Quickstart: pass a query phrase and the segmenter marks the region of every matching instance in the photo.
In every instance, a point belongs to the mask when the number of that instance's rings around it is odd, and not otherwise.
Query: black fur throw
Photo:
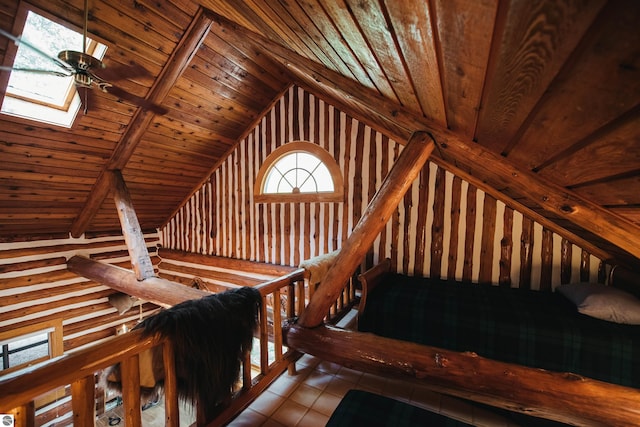
[[[198,401],[202,404],[205,415],[209,418],[214,407],[230,396],[234,385],[238,380],[244,354],[251,351],[254,333],[262,300],[259,291],[249,286],[183,302],[146,319],[135,328],[143,330],[143,336],[159,335],[169,339],[173,344],[175,356],[178,393],[182,399],[194,403]],[[154,390],[144,389],[143,372],[145,367],[141,366],[141,385],[143,389],[143,396],[152,396],[162,390],[163,378],[161,347],[155,347],[151,369],[155,380]],[[119,368],[116,364],[110,372],[106,372],[107,387],[118,390]]]

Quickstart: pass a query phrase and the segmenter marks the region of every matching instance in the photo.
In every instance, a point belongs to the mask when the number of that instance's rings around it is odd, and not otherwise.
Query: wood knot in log
[[[436,353],[434,359],[436,366],[443,368],[447,367],[448,363],[448,359],[443,355],[439,353]]]

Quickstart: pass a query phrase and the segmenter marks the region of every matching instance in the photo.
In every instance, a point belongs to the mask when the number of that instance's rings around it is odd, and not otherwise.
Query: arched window
[[[258,173],[254,188],[254,201],[259,202],[314,202],[318,201],[327,202],[343,202],[343,182],[338,165],[330,154],[318,145],[309,142],[295,141],[284,145],[272,152],[265,160]]]

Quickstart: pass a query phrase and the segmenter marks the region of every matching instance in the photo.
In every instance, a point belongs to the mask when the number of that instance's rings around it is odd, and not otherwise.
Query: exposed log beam
[[[127,294],[153,303],[160,306],[169,307],[188,300],[201,298],[212,294],[208,292],[189,287],[167,280],[156,277],[148,278],[139,282],[132,272],[112,265],[95,261],[88,258],[75,255],[67,261],[67,267],[69,271]]]
[[[320,325],[329,309],[335,301],[380,232],[386,225],[398,204],[421,170],[434,148],[434,144],[427,132],[416,132],[412,136],[383,182],[380,188],[369,204],[365,212],[345,242],[319,287],[312,296],[308,306],[301,315],[299,321],[302,326],[313,327]]]
[[[146,244],[130,195],[120,171],[115,169],[112,174],[114,199],[121,225],[124,238],[127,246],[131,261],[133,271],[137,280],[140,281],[155,276],[154,268],[149,255]]]
[[[135,113],[127,129],[120,140],[111,158],[98,178],[82,210],[73,223],[70,231],[72,236],[77,237],[81,236],[85,231],[107,196],[111,184],[110,170],[123,169],[132,155],[142,136],[146,131],[154,116],[153,111],[139,109]],[[209,16],[199,9],[187,30],[151,88],[146,99],[152,103],[161,104],[184,71],[187,67],[208,33],[212,22]]]
[[[288,346],[295,349],[350,368],[381,374],[409,376],[425,382],[431,387],[450,394],[510,410],[576,425],[640,425],[640,390],[597,381],[572,374],[558,373],[495,361],[478,356],[474,353],[461,353],[373,335],[368,333],[354,332],[326,326],[311,329],[292,324],[286,334]]]
[[[539,204],[542,208],[571,222],[605,239],[640,259],[640,226],[629,221],[530,171],[516,166],[503,157],[462,138],[438,124],[382,96],[374,90],[359,85],[352,80],[234,23],[212,12],[208,11],[215,23],[211,31],[221,32],[235,43],[242,43],[255,46],[275,61],[285,66],[301,85],[328,98],[332,103],[400,142],[406,140],[414,129],[428,129],[438,143],[439,164],[446,168],[451,165],[478,172],[481,177],[488,168],[497,182],[506,185]],[[561,227],[553,227],[553,231],[567,238],[571,238]],[[501,198],[508,203],[510,198],[503,194]],[[478,187],[484,190],[489,187],[485,184]],[[581,246],[584,241],[574,241]]]

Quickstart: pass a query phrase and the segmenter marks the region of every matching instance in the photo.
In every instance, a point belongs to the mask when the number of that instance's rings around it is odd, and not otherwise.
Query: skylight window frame
[[[71,128],[75,122],[82,103],[72,77],[67,89],[62,106],[39,99],[9,92],[8,88],[11,72],[0,72],[0,88],[4,89],[0,94],[0,108],[4,107],[5,97],[16,101],[30,104],[37,109],[47,109],[44,111],[51,111],[53,117],[67,115],[66,120],[43,118],[44,113],[36,114],[18,113],[1,110],[0,114],[8,115],[18,119]],[[25,1],[20,1],[11,33],[18,35],[22,34],[30,11],[35,13],[57,24],[65,27],[82,35],[83,29],[66,21],[62,20],[43,10]],[[87,38],[87,53],[100,59],[108,48],[93,36]],[[10,41],[8,45],[3,64],[8,67],[12,67],[15,61],[19,46]]]

